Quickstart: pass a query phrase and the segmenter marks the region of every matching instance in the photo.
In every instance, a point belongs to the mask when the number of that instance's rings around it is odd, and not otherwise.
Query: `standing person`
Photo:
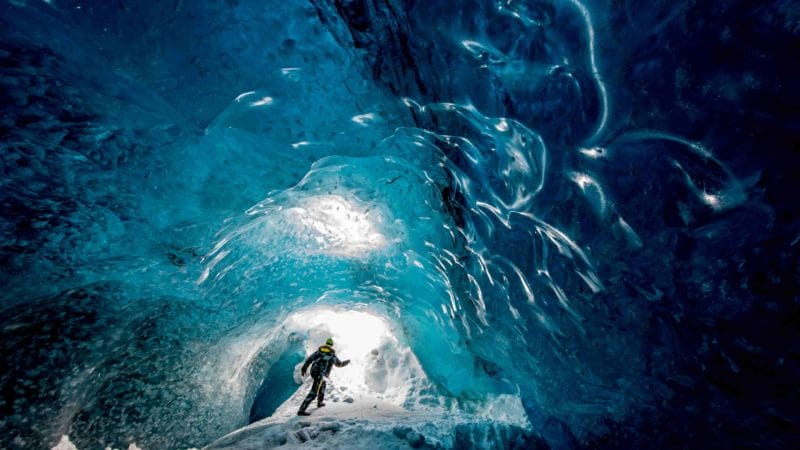
[[[311,390],[304,400],[297,414],[303,416],[311,415],[305,410],[316,396],[317,399],[317,406],[322,408],[325,404],[323,401],[325,392],[326,382],[323,377],[328,377],[334,365],[338,367],[343,367],[349,364],[350,360],[340,361],[336,355],[333,346],[333,340],[328,338],[325,344],[307,358],[302,367],[301,374],[304,378],[309,365],[311,365],[311,369],[310,373],[313,379]]]

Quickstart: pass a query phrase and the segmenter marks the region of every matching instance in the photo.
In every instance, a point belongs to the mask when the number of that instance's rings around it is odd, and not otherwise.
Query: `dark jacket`
[[[349,360],[343,362],[339,360],[335,353],[334,349],[326,345],[322,345],[319,349],[306,359],[302,367],[301,372],[304,375],[309,365],[311,365],[311,375],[316,378],[321,375],[328,377],[333,366],[342,367],[348,364]]]

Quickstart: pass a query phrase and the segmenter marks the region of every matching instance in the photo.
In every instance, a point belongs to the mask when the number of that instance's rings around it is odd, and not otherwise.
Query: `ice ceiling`
[[[335,382],[407,409],[505,417],[532,442],[552,448],[792,447],[798,422],[798,210],[791,188],[797,175],[798,34],[800,11],[792,2],[605,2],[584,0],[396,1],[354,0],[111,2],[9,0],[0,3],[0,129],[2,152],[0,259],[2,350],[0,448],[45,448],[65,437],[80,448],[139,446],[146,449],[199,447],[271,413],[298,389],[297,364],[328,336],[335,336],[342,358],[353,360]]]

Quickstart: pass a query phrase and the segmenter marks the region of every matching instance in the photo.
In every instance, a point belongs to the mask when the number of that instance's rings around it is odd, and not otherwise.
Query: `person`
[[[307,416],[311,414],[305,411],[316,396],[317,399],[317,406],[321,407],[325,406],[324,397],[326,382],[323,378],[329,376],[333,366],[339,367],[343,367],[350,363],[350,360],[340,361],[333,348],[333,340],[329,338],[326,343],[306,359],[301,369],[301,374],[304,378],[309,365],[311,366],[310,373],[313,379],[311,390],[304,400],[297,414],[303,416]]]

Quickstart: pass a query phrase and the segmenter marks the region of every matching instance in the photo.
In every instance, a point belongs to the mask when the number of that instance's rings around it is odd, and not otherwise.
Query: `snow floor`
[[[420,448],[542,448],[540,438],[520,424],[436,408],[410,411],[380,398],[329,388],[326,397],[326,406],[318,408],[315,400],[307,410],[312,416],[296,416],[297,411],[308,390],[309,383],[304,383],[303,388],[281,405],[273,415],[229,434],[210,444],[206,449],[235,449],[239,450],[272,448],[291,449],[397,449]]]

